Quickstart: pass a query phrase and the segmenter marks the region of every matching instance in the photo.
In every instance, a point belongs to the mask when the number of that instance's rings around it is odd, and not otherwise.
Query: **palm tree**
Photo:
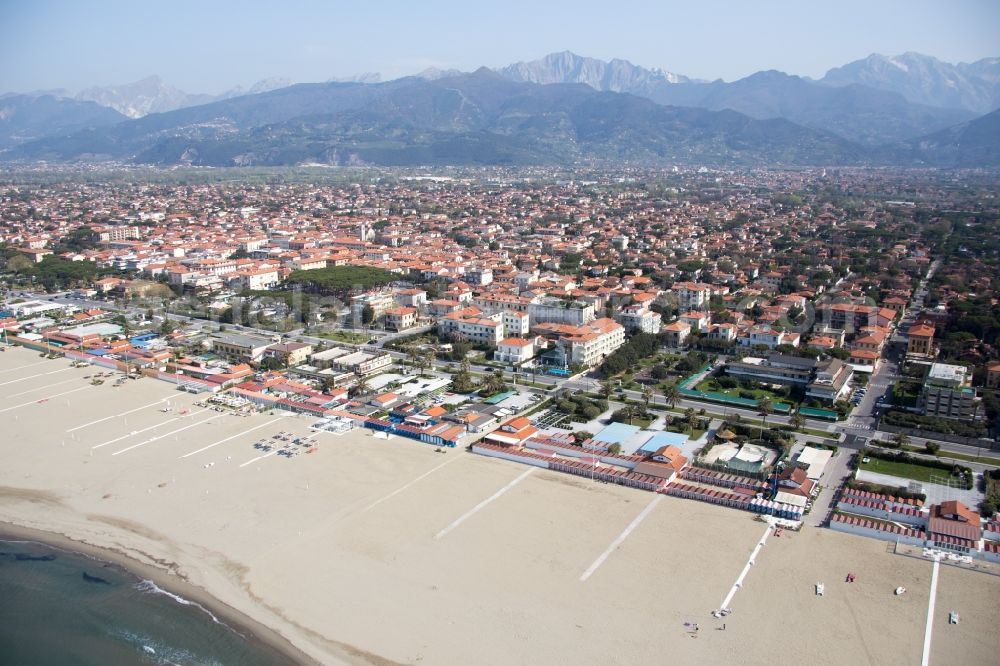
[[[410,345],[406,347],[407,360],[411,366],[415,367],[419,367],[418,365],[420,358],[420,353],[416,345]]]
[[[642,395],[645,405],[648,409],[648,407],[654,395],[653,389],[650,386],[646,385],[642,387]]]
[[[611,380],[607,379],[601,382],[601,393],[605,399],[609,399],[613,392],[613,386]]]
[[[906,433],[900,432],[894,435],[892,439],[893,443],[900,449],[904,448],[910,444],[910,437]]]
[[[804,426],[805,420],[803,416],[798,412],[796,412],[790,417],[789,422],[796,430],[800,429]]]
[[[672,408],[675,406],[680,397],[680,393],[676,384],[664,384],[661,389],[663,395],[666,403]]]
[[[353,387],[354,395],[365,395],[368,391],[368,383],[367,376],[361,374]]]
[[[759,399],[757,405],[758,411],[764,418],[764,423],[766,423],[766,417],[774,412],[774,408],[771,399],[765,396]]]
[[[421,355],[420,359],[420,366],[422,371],[426,371],[432,368],[435,357],[434,352],[428,351]]]

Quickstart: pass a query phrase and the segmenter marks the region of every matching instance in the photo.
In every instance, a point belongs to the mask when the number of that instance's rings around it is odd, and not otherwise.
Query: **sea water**
[[[285,656],[256,641],[250,641],[200,605],[169,592],[114,565],[33,542],[0,540],[0,664],[7,666],[40,666],[138,664],[263,665],[292,663]]]

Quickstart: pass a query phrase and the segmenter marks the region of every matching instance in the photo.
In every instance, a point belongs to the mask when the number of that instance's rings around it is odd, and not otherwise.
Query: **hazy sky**
[[[471,70],[481,65],[499,66],[563,50],[603,59],[618,57],[698,78],[733,80],[766,68],[819,78],[828,69],[876,52],[891,55],[914,50],[952,63],[1000,55],[1000,0],[826,0],[730,0],[614,0],[594,1],[504,0],[491,2],[432,0],[403,1],[353,0],[259,2],[254,0],[136,0],[121,1],[0,0],[0,92],[128,83],[154,73],[188,92],[215,92],[276,75],[301,83],[376,71],[389,79],[433,67]]]

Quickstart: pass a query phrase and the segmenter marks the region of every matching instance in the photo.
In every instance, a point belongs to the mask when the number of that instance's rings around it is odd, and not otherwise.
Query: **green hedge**
[[[987,433],[985,426],[978,423],[972,423],[915,414],[899,410],[888,410],[883,418],[883,422],[888,425],[907,428],[911,428],[975,438],[980,437],[985,437]]]

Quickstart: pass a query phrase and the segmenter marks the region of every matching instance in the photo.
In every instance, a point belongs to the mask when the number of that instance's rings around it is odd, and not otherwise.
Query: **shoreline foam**
[[[279,633],[239,610],[212,596],[209,591],[192,584],[169,572],[139,561],[118,550],[93,545],[56,532],[50,532],[8,522],[0,521],[0,541],[36,543],[55,549],[109,564],[136,579],[135,585],[149,584],[155,588],[147,592],[163,594],[184,605],[193,605],[201,610],[215,622],[236,633],[241,639],[266,649],[285,659],[290,664],[318,665],[322,663],[308,655]]]

